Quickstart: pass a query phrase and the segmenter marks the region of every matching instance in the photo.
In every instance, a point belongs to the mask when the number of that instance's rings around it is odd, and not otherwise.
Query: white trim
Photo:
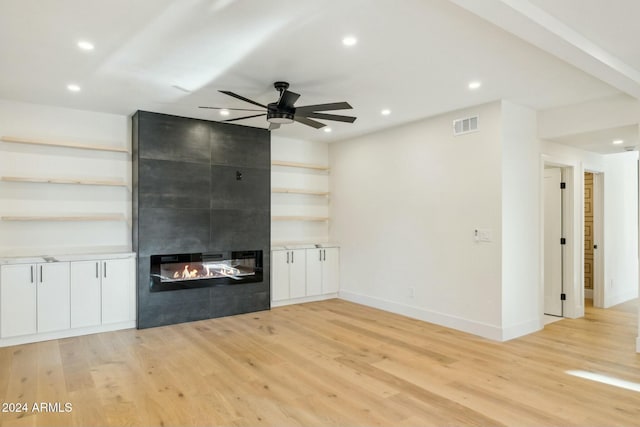
[[[133,321],[122,322],[90,327],[78,328],[52,332],[47,333],[33,334],[14,337],[0,339],[0,347],[5,347],[17,345],[51,340],[78,336],[127,329],[131,329],[136,327],[136,320],[131,320]]]
[[[543,186],[544,170],[545,165],[563,168],[563,181],[567,183],[563,201],[563,233],[567,243],[564,248],[563,267],[564,272],[563,279],[563,291],[567,297],[563,305],[563,317],[572,318],[584,317],[584,303],[583,290],[584,284],[583,265],[577,265],[578,259],[582,261],[584,234],[583,215],[576,216],[576,212],[583,212],[583,197],[580,198],[580,202],[576,201],[576,194],[583,190],[583,180],[577,178],[583,171],[582,163],[575,161],[545,154],[541,154],[541,164],[540,179]],[[542,262],[540,280],[540,297],[544,302],[544,268]],[[542,221],[540,232],[540,238],[541,256],[544,257],[544,221]],[[541,214],[543,213],[544,201],[544,192],[540,191],[539,199]],[[540,310],[544,310],[543,303]]]
[[[604,304],[603,308],[607,308],[629,301],[634,299],[638,297],[638,291],[634,289],[634,290],[614,295],[610,295],[610,293],[605,296]]]
[[[338,293],[332,293],[330,294],[326,294],[314,296],[310,296],[291,299],[276,301],[271,301],[271,308],[273,308],[295,304],[298,304],[311,302],[322,301],[324,300],[338,298]]]
[[[445,314],[421,308],[383,299],[341,290],[339,293],[339,298],[356,303],[421,320],[454,329],[497,341],[503,341],[503,331],[500,327],[484,323]],[[540,329],[538,318],[535,321],[536,330]],[[514,330],[520,330],[522,326],[518,325]],[[528,325],[532,322],[527,322]]]
[[[543,327],[539,318],[535,318],[515,325],[504,327],[502,329],[502,337],[501,341],[506,341],[526,335],[536,332],[543,329]]]
[[[593,243],[598,245],[598,249],[594,251],[593,264],[593,306],[601,308],[605,307],[607,294],[605,283],[605,279],[604,268],[605,264],[604,260],[605,248],[604,223],[604,183],[605,177],[604,172],[594,172],[588,171],[593,174],[593,212],[594,216],[593,233]]]

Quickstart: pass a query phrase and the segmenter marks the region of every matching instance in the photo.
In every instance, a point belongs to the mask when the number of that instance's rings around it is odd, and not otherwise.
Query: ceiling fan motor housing
[[[274,102],[268,104],[267,115],[267,120],[271,123],[286,124],[294,122],[295,108],[286,108],[278,107],[278,103]]]

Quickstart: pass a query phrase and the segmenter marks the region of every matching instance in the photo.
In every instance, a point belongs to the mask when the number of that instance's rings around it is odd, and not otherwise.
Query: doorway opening
[[[603,236],[603,218],[604,206],[603,202],[604,178],[602,173],[584,171],[584,178],[584,259],[584,290],[585,306],[590,305],[600,308],[604,308],[604,299]]]

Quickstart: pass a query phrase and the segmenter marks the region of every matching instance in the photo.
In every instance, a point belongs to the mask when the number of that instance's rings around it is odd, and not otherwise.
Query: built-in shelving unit
[[[55,222],[78,221],[125,221],[126,219],[124,215],[120,214],[96,214],[94,215],[79,215],[57,216],[1,216],[0,220],[5,221],[32,221],[49,222],[53,221]]]
[[[303,168],[316,170],[323,171],[329,171],[329,167],[327,166],[312,164],[296,162],[283,161],[277,160],[272,160],[271,164],[274,166],[278,166],[298,168]]]
[[[1,176],[0,181],[11,182],[34,183],[66,184],[90,185],[103,186],[127,187],[127,184],[121,180],[103,180],[72,178],[54,178],[32,177],[25,177]]]
[[[62,147],[92,150],[102,151],[117,152],[130,153],[127,148],[108,146],[83,144],[74,142],[56,141],[48,141],[22,138],[10,136],[1,136],[0,140],[7,142],[15,143],[39,145]]]
[[[273,216],[271,217],[272,221],[312,221],[317,222],[328,221],[329,219],[330,218],[326,217],[302,216]]]
[[[287,188],[272,188],[272,193],[296,194],[310,195],[319,196],[328,196],[329,192],[310,190],[301,189]]]
[[[328,237],[330,220],[329,204],[331,200],[329,155],[327,143],[272,137],[271,198],[272,213],[271,222],[271,234],[272,242],[308,242],[326,241]]]

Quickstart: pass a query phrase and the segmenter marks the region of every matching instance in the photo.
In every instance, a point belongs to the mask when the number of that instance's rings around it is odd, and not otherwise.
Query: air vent
[[[478,131],[478,119],[479,121],[478,115],[466,118],[457,119],[453,121],[453,132],[454,136],[465,134]]]

